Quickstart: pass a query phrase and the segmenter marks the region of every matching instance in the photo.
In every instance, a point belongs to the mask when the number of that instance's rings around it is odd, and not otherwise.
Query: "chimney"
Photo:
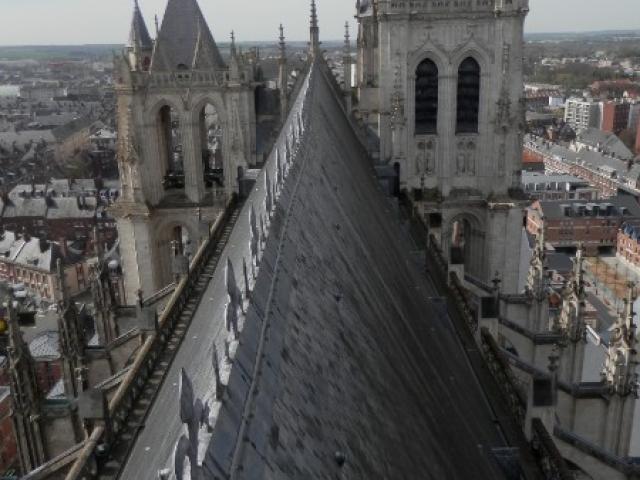
[[[43,253],[45,252],[49,249],[50,245],[46,237],[44,235],[39,238],[39,244],[41,253]]]
[[[60,251],[62,256],[65,261],[68,257],[68,253],[67,242],[66,240],[63,236],[59,241]]]
[[[83,209],[82,198],[81,196],[77,196],[76,198],[77,204],[78,209],[81,210]]]

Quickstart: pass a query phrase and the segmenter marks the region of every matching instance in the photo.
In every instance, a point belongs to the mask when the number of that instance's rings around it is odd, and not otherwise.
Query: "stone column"
[[[204,177],[204,170],[202,156],[202,141],[200,132],[201,128],[199,115],[194,118],[194,113],[189,110],[182,114],[180,122],[183,150],[183,155],[185,179],[185,193],[191,202],[200,203],[203,199],[205,194]]]

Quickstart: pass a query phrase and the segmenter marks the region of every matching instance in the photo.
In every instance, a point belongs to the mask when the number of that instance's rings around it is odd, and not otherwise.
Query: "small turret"
[[[562,294],[563,298],[562,310],[555,326],[553,329],[564,335],[566,341],[574,343],[584,340],[586,331],[584,319],[585,295],[583,272],[583,248],[581,244],[577,251],[574,263],[574,268],[571,280],[566,284]]]
[[[236,44],[235,32],[231,30],[230,62],[229,60],[229,80],[231,84],[237,84],[241,81],[240,74],[240,62],[237,51]]]
[[[352,65],[351,48],[351,44],[349,27],[349,23],[345,21],[345,37],[343,51],[343,67],[344,85],[344,89],[345,93],[349,93],[351,89]]]
[[[529,0],[496,0],[495,5],[495,11],[497,15],[515,12],[521,13],[526,15],[529,11]]]
[[[536,298],[540,300],[546,297],[547,283],[546,257],[546,253],[544,229],[541,229],[538,235],[534,252],[530,264],[528,280],[528,288],[530,293]]]
[[[150,36],[143,16],[138,3],[138,0],[134,0],[134,9],[132,22],[127,49],[128,57],[131,69],[135,71],[147,71],[150,67],[153,48],[153,42]]]
[[[318,22],[317,9],[315,0],[311,0],[311,10],[310,33],[310,40],[309,51],[310,57],[315,58],[318,53],[320,53],[319,26]]]
[[[288,75],[286,47],[284,32],[284,28],[282,24],[280,24],[279,31],[280,31],[279,42],[279,67],[278,86],[280,97],[281,116],[283,121],[285,120],[288,112]]]
[[[612,393],[624,396],[631,394],[637,395],[638,387],[638,376],[636,372],[637,360],[636,344],[637,345],[634,305],[637,296],[634,282],[627,285],[628,290],[625,305],[624,312],[620,314],[617,321],[610,329],[611,335],[606,358],[602,373],[603,380],[609,387]]]

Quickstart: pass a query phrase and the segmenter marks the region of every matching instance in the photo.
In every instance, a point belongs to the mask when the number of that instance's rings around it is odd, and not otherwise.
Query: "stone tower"
[[[238,189],[239,181],[247,168],[255,163],[256,155],[254,81],[253,71],[233,49],[229,64],[225,64],[196,0],[169,0],[156,41],[151,40],[141,12],[136,1],[129,43],[117,62],[116,90],[119,139],[118,160],[123,194],[112,212],[117,217],[123,264],[126,304],[134,304],[140,289],[148,296],[171,282],[171,244],[176,241],[182,253],[193,255],[207,227],[224,207],[225,199]]]
[[[515,200],[520,183],[520,170],[524,121],[522,62],[524,21],[528,10],[528,0],[468,0],[455,2],[419,1],[384,2],[377,0],[359,0],[356,7],[359,23],[358,46],[358,110],[363,119],[379,131],[380,143],[380,162],[394,166],[398,172],[400,188],[410,194],[420,204],[431,233],[436,235],[453,263],[465,263],[466,272],[487,282],[499,271],[505,288],[516,288],[522,205]]]
[[[633,305],[637,299],[636,286],[629,282],[624,311],[619,316],[617,322],[610,328],[611,336],[606,354],[602,377],[609,390],[606,418],[604,422],[604,448],[620,456],[628,456],[630,447],[633,428],[635,407],[638,396],[637,351],[637,326],[634,320],[635,314]]]
[[[12,417],[14,429],[18,444],[19,461],[22,472],[26,473],[45,463],[47,459],[43,428],[42,409],[43,393],[38,386],[35,362],[26,343],[23,339],[16,313],[11,302],[7,303],[8,335],[9,345],[8,352],[10,371],[10,383],[12,399]]]

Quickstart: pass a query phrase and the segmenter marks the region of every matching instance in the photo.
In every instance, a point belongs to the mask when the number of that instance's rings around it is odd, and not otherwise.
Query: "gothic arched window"
[[[437,133],[438,99],[438,69],[435,63],[431,60],[425,58],[418,66],[416,71],[415,92],[415,134],[428,134]]]
[[[478,133],[478,127],[480,96],[480,66],[474,58],[468,56],[461,64],[458,71],[457,112],[456,133]]]

